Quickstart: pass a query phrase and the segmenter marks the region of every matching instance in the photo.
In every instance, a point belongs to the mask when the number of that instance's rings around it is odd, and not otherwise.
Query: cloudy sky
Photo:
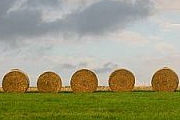
[[[108,76],[115,70],[121,68],[125,68],[133,72],[136,77],[136,85],[150,85],[151,78],[155,71],[165,66],[171,68],[180,74],[180,0],[0,0],[0,73],[1,79],[9,71],[14,68],[19,68],[29,75],[31,82],[31,86],[36,86],[37,77],[42,73],[46,71],[53,71],[59,73],[63,81],[63,85],[69,85],[70,79],[74,72],[82,68],[87,68],[96,72],[99,79],[99,85],[108,85]]]

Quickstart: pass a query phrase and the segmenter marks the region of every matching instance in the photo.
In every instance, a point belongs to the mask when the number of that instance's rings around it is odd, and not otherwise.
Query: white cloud
[[[168,22],[166,23],[162,23],[161,26],[163,29],[168,30],[180,30],[180,24],[178,23],[172,23]]]
[[[154,15],[149,18],[149,22],[154,25],[156,25],[156,26],[160,33],[161,32],[166,32],[180,30],[180,22],[178,21],[179,15],[177,12],[169,12],[172,13],[172,14],[171,17],[172,15],[172,18],[165,13],[167,12],[160,12]],[[174,14],[173,13],[175,13],[177,14]],[[178,19],[175,19],[176,18]]]
[[[155,47],[158,51],[164,54],[173,54],[178,52],[178,51],[175,46],[172,45],[168,43],[164,42],[160,42],[156,44]]]
[[[168,10],[166,11],[171,10],[175,10],[179,11],[180,9],[180,0],[152,0],[155,4],[157,9],[162,10]]]
[[[175,72],[180,73],[179,66],[180,68],[179,60],[180,62],[180,55],[176,54],[168,54],[170,55],[160,56],[153,55],[149,56],[143,56],[143,57],[138,59],[139,63],[138,64],[138,68],[132,69],[137,73],[136,76],[137,79],[136,84],[139,85],[151,85],[151,80],[154,73],[158,70],[164,67],[168,67],[174,70]]]
[[[88,67],[88,69],[95,69],[106,73],[107,74],[101,73],[99,77],[100,85],[104,85],[107,81],[108,77],[110,71],[115,69],[120,66],[125,68],[129,68],[135,71],[137,79],[137,84],[148,83],[150,82],[151,73],[159,67],[163,67],[167,65],[180,67],[179,65],[180,57],[178,56],[174,57],[178,52],[177,48],[171,44],[167,43],[162,40],[157,36],[149,37],[135,31],[128,31],[120,26],[120,31],[115,31],[111,29],[111,23],[116,29],[117,25],[113,23],[119,24],[123,26],[127,21],[123,22],[122,16],[118,17],[118,20],[114,22],[114,18],[121,14],[122,11],[127,12],[129,11],[125,9],[118,13],[115,8],[114,17],[110,17],[114,14],[104,12],[105,8],[101,10],[103,14],[99,14],[94,16],[102,5],[101,3],[100,7],[95,7],[97,9],[94,13],[94,6],[92,9],[92,3],[100,1],[100,0],[63,0],[63,6],[54,8],[52,9],[54,10],[44,9],[36,16],[36,12],[31,11],[34,16],[30,17],[26,20],[28,11],[22,16],[25,20],[21,22],[22,18],[15,16],[15,18],[20,18],[16,20],[22,27],[28,28],[27,32],[32,32],[35,34],[35,38],[31,38],[31,35],[24,35],[28,38],[21,40],[15,41],[10,41],[11,45],[13,45],[8,48],[14,47],[19,49],[11,49],[9,53],[6,48],[5,51],[2,49],[5,44],[0,45],[2,51],[0,61],[1,65],[0,73],[3,73],[12,68],[19,67],[26,71],[30,75],[32,79],[31,81],[34,86],[36,82],[36,77],[45,70],[54,70],[63,75],[63,82],[68,86],[69,79],[74,71],[83,67]],[[143,58],[135,57],[139,55],[136,51],[132,51],[133,57],[131,55],[127,58],[126,56],[122,56],[118,55],[120,59],[107,58],[103,59],[94,57],[88,55],[81,55],[77,54],[73,55],[64,53],[60,46],[68,46],[72,45],[78,47],[78,44],[82,46],[88,41],[91,41],[96,43],[102,40],[114,40],[118,43],[119,42],[123,42],[130,46],[136,46],[135,47],[152,45],[153,49],[157,50],[158,54],[148,57],[142,48],[143,54],[142,53]],[[50,21],[50,23],[62,18],[66,15],[72,14],[73,12],[76,18],[69,16],[67,20],[72,19],[67,26],[72,25],[77,25],[73,21],[79,22],[79,26],[71,32],[75,34],[69,34],[71,29],[67,29],[67,31],[62,30],[60,34],[55,35],[50,34],[46,34],[48,31],[43,32],[45,28],[39,29],[39,34],[38,34],[36,26],[34,28],[30,28],[34,25],[28,26],[21,25],[24,22],[31,23],[37,16],[37,20],[41,20],[41,17],[44,21],[42,23],[45,21]],[[165,10],[178,10],[180,5],[179,6],[179,1],[175,0],[176,2],[176,6],[172,1],[164,0],[157,0],[156,4],[158,9]],[[179,29],[180,25],[176,23],[174,23],[160,19],[158,22],[160,26],[164,29]],[[82,37],[76,36],[77,29],[80,28],[80,33],[86,32],[84,33],[94,32],[98,36],[94,36],[90,34],[85,34],[87,35]],[[141,9],[141,7],[145,8],[148,3],[141,0],[142,4],[139,4],[135,10],[142,12],[145,11]],[[22,33],[14,27],[10,27],[9,31],[15,32],[19,35],[22,35],[26,31],[23,29]],[[57,32],[62,27],[58,27],[59,24],[54,24],[53,28],[53,32]],[[12,11],[16,11],[22,3],[17,3],[15,7],[10,10]],[[81,25],[85,20],[89,24],[85,24],[85,28],[92,27],[92,30],[86,29]],[[140,20],[149,16],[146,11],[140,18]],[[100,34],[96,33],[97,28],[101,23],[103,28],[99,29]],[[54,50],[50,48],[58,45],[60,45],[59,49]],[[117,4],[113,4],[108,11],[113,10]],[[95,21],[101,19],[103,20],[92,26]],[[56,54],[52,56],[51,52],[59,52]],[[131,17],[127,17],[128,19],[132,17],[132,22],[137,19],[134,19],[131,15]],[[34,21],[33,25],[34,24],[39,26],[38,22]],[[15,43],[22,43],[15,47]],[[133,8],[132,15],[136,13]],[[150,53],[152,48],[147,48]],[[103,4],[105,7],[110,5],[108,4]],[[162,54],[165,53],[165,57],[161,57]],[[91,13],[91,9],[92,10],[93,15],[86,13]],[[123,12],[123,16],[128,14],[124,13]],[[36,37],[40,34],[43,36]],[[102,54],[97,52],[96,55]],[[87,16],[91,16],[87,20]],[[86,12],[82,13],[84,9]],[[125,8],[124,4],[121,5]],[[140,13],[139,15],[134,18],[139,17]],[[84,18],[81,21],[80,18]],[[16,38],[13,36],[13,40]],[[143,3],[147,3],[146,4],[142,5]],[[106,26],[109,24],[110,27]],[[10,33],[8,36],[13,34]],[[105,46],[99,46],[102,47],[107,47]],[[94,20],[91,18],[96,18]],[[107,20],[110,18],[109,22]],[[52,30],[48,28],[47,30]],[[76,11],[80,9],[80,11]],[[127,24],[131,23],[131,21]],[[121,43],[119,46],[121,47]],[[108,16],[107,18],[106,13]],[[148,24],[147,27],[148,30]]]
[[[126,43],[131,46],[141,46],[145,45],[149,43],[149,41],[146,37],[139,33],[130,31],[123,31],[118,33],[113,33],[112,32],[111,37],[115,39],[114,40],[118,41],[122,41],[122,42]]]

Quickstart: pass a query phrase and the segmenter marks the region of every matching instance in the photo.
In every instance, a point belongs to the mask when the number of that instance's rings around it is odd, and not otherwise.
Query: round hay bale
[[[37,83],[37,87],[39,92],[46,93],[58,93],[58,92],[61,88],[62,87],[62,83],[61,79],[59,75],[53,72],[45,72],[39,76]]]
[[[129,71],[125,69],[121,69],[117,70],[112,73],[111,74],[109,78],[109,87],[110,87],[112,91],[118,92],[131,91],[132,91],[132,90],[134,87],[135,82],[135,78],[132,72]]]
[[[3,77],[2,86],[2,87],[4,91],[4,92],[11,93],[22,93],[26,92],[29,87],[29,79],[27,75],[25,73],[18,69],[14,69],[12,70]]]
[[[166,67],[164,68],[159,70],[153,75],[151,83],[154,91],[159,91],[172,92],[176,90],[178,86],[179,82],[178,75],[172,70]]]
[[[97,88],[98,84],[98,80],[96,74],[93,72],[89,70],[85,69],[82,69],[74,73],[71,79],[71,87],[74,93],[75,92],[94,92]]]

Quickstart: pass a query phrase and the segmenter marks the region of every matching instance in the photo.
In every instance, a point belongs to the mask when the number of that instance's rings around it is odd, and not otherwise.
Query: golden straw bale
[[[6,74],[3,79],[2,84],[2,85],[4,92],[13,93],[11,92],[16,93],[22,93],[26,92],[29,87],[29,79],[27,75],[25,73],[18,69],[13,69],[13,70]]]
[[[134,87],[135,82],[135,78],[132,72],[129,71],[125,69],[121,69],[117,70],[112,73],[111,74],[109,78],[109,87],[110,87],[112,91],[119,92],[128,91],[132,91],[132,90]]]
[[[151,83],[154,91],[161,91],[172,92],[176,90],[178,86],[179,82],[178,75],[172,70],[166,67],[164,68],[159,70],[153,75]]]
[[[74,73],[71,79],[71,87],[74,93],[75,92],[94,92],[97,88],[98,84],[98,80],[96,74],[93,72],[89,70],[85,69],[82,69]]]
[[[62,86],[62,82],[60,76],[57,74],[53,72],[45,72],[39,76],[37,83],[37,87],[39,91],[39,92],[46,93],[56,93],[60,90]]]

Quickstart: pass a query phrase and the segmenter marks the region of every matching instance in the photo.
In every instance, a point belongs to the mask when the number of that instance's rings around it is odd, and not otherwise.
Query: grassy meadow
[[[54,120],[58,119],[75,120],[109,120],[107,119],[114,120],[142,120],[146,119],[153,120],[171,120],[175,119],[180,120],[180,92],[162,93],[164,92],[131,92],[119,93],[107,92],[83,93],[76,94],[72,93],[68,93],[62,92],[63,93],[53,94],[27,93],[23,94],[14,94],[0,93],[0,120],[39,120],[37,119],[46,120]]]

